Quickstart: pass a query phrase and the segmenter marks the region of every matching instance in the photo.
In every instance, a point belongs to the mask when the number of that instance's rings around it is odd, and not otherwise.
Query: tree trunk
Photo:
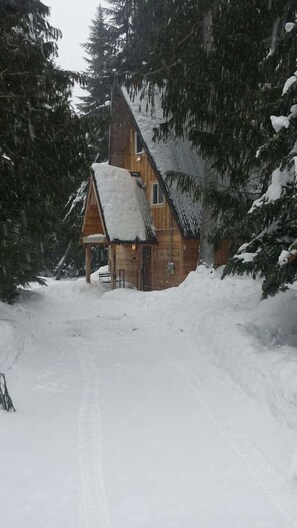
[[[202,215],[200,231],[200,243],[199,260],[198,264],[203,264],[209,267],[214,266],[214,242],[215,224],[215,220],[213,217],[213,209],[205,202],[205,196],[208,186],[212,186],[216,185],[217,177],[216,173],[212,170],[210,161],[209,160],[205,162],[204,171],[204,177],[202,195]]]
[[[216,185],[217,177],[216,173],[211,168],[211,160],[205,160],[203,181],[202,198],[202,215],[200,231],[200,243],[199,260],[198,264],[203,264],[209,267],[214,266],[214,247],[213,240],[214,236],[215,222],[212,216],[212,209],[205,201],[205,195],[208,186],[212,186]],[[211,9],[205,13],[203,23],[203,41],[207,54],[210,52],[213,46],[213,22]]]
[[[65,253],[62,258],[59,262],[55,270],[56,274],[55,278],[57,279],[55,280],[60,280],[63,266],[67,258],[67,257],[72,245],[72,241],[70,241],[65,252]]]
[[[0,373],[0,407],[4,410],[9,412],[10,411],[16,412],[16,410],[13,405],[12,400],[8,392],[7,387],[6,380],[4,374]]]

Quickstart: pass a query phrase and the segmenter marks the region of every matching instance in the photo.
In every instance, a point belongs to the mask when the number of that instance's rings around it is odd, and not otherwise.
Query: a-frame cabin
[[[127,91],[116,86],[113,91],[112,100],[109,165],[97,164],[93,166],[94,174],[91,178],[86,206],[83,233],[87,247],[93,244],[89,235],[101,235],[99,242],[110,246],[110,265],[115,275],[121,270],[125,272],[126,281],[145,291],[162,289],[179,285],[191,270],[195,270],[198,262],[201,213],[201,204],[193,201],[190,195],[177,189],[175,184],[166,181],[166,172],[175,172],[186,173],[199,182],[203,178],[204,163],[187,140],[169,138],[165,141],[159,142],[153,140],[154,132],[162,120],[162,113],[158,91],[154,93],[154,105],[150,105],[150,98],[145,91],[131,98]],[[228,242],[221,242],[219,249],[215,254],[215,266],[225,263],[229,249]],[[135,190],[137,197],[136,202],[131,196]],[[125,170],[119,173],[117,167]],[[129,217],[137,209],[137,214]],[[135,230],[131,230],[133,222]],[[131,192],[126,191],[128,186]]]

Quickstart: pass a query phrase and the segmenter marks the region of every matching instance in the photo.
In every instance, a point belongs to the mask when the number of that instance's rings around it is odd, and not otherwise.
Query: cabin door
[[[152,289],[152,257],[151,246],[142,246],[142,258],[143,280],[143,291],[151,291]]]

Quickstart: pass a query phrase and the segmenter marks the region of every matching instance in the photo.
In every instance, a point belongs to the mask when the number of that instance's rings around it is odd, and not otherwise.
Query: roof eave
[[[103,208],[101,203],[99,193],[97,187],[96,178],[95,178],[93,169],[92,169],[91,180],[94,185],[97,201],[98,201],[99,213],[101,217],[105,232],[105,234],[108,244],[110,243],[110,239],[107,228],[105,219],[104,214]]]
[[[155,238],[153,239],[141,240],[141,241],[138,239],[130,240],[126,240],[116,239],[110,240],[110,244],[121,245],[147,245],[158,244],[158,240]]]

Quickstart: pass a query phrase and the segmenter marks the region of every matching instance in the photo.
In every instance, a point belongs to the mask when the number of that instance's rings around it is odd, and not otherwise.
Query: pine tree
[[[91,22],[89,41],[82,45],[89,57],[85,57],[88,67],[86,74],[87,80],[85,88],[90,94],[81,98],[82,102],[80,106],[81,110],[85,113],[100,114],[102,110],[110,101],[110,89],[113,79],[113,75],[112,71],[113,65],[113,58],[115,51],[115,47],[108,28],[104,21],[104,13],[100,4],[95,17]]]
[[[81,97],[81,102],[79,106],[80,111],[85,115],[89,117],[89,133],[88,137],[90,148],[90,164],[94,161],[95,157],[99,161],[105,161],[108,156],[108,137],[110,117],[109,112],[112,85],[114,77],[116,57],[116,46],[114,37],[109,26],[105,23],[104,16],[104,11],[99,4],[95,18],[91,21],[89,41],[82,45],[89,55],[85,59],[88,65],[86,73],[85,71],[86,81],[84,88],[88,93],[88,95]]]
[[[209,174],[215,173],[223,178],[218,184],[212,177],[203,188],[203,203],[212,207],[214,215],[220,215],[219,232],[213,236],[240,238],[245,237],[250,228],[244,213],[250,208],[258,183],[259,160],[255,155],[259,145],[267,139],[267,123],[269,119],[269,99],[264,89],[267,81],[267,70],[261,66],[266,60],[275,20],[280,16],[283,6],[281,1],[268,2],[264,0],[234,0],[230,3],[223,0],[189,0],[186,4],[183,0],[163,1],[157,8],[155,0],[148,0],[150,20],[154,18],[155,8],[161,21],[154,28],[148,23],[150,35],[148,40],[152,49],[145,57],[146,66],[128,73],[128,84],[139,86],[141,79],[153,85],[158,84],[162,91],[165,118],[157,136],[161,138],[170,132],[178,136],[187,136],[205,159]],[[195,196],[201,195],[202,189],[197,189],[186,175],[176,175],[178,185],[183,190],[191,190]]]
[[[255,153],[262,138],[261,131],[252,124],[259,110],[258,98],[259,88],[263,79],[259,66],[267,54],[267,42],[277,10],[274,2],[271,7],[266,0],[236,0],[228,2],[218,0],[190,1],[186,4],[181,0],[174,2],[168,2],[165,16],[168,22],[156,41],[155,48],[147,73],[148,79],[163,85],[163,105],[168,121],[164,127],[171,127],[177,135],[187,135],[206,157],[212,159],[214,168],[221,174],[228,174],[234,184],[245,180],[247,175],[257,163],[249,153]],[[206,17],[210,17],[211,24],[205,24]]]
[[[133,22],[137,4],[139,3],[139,0],[110,0],[109,3],[110,7],[106,11],[110,18],[110,24],[112,31],[113,35],[113,39],[116,44],[118,50],[124,50],[129,44],[130,39],[133,32]],[[141,5],[142,4],[141,0],[140,1]]]
[[[259,147],[258,156],[261,163],[261,185],[262,195],[253,205],[250,212],[250,220],[257,235],[248,243],[243,245],[237,254],[227,266],[226,273],[249,273],[256,277],[257,275],[263,277],[263,293],[265,297],[285,288],[287,284],[296,280],[297,276],[296,258],[297,250],[296,168],[297,154],[297,81],[296,72],[297,50],[297,27],[296,20],[297,4],[296,0],[290,0],[282,9],[282,16],[279,21],[275,36],[276,44],[270,53],[264,66],[271,83],[266,87],[264,100],[269,111],[271,121],[266,142]],[[261,122],[262,127],[266,129],[266,122]]]
[[[37,0],[15,0],[0,2],[0,149],[0,296],[1,300],[12,300],[16,293],[16,287],[34,280],[42,281],[38,274],[44,267],[43,248],[46,238],[57,228],[58,216],[57,211],[64,206],[69,195],[87,168],[85,154],[87,148],[78,117],[74,115],[69,103],[69,98],[74,81],[77,77],[56,67],[53,60],[57,52],[56,40],[60,36],[60,32],[50,26],[47,20],[49,9]]]

